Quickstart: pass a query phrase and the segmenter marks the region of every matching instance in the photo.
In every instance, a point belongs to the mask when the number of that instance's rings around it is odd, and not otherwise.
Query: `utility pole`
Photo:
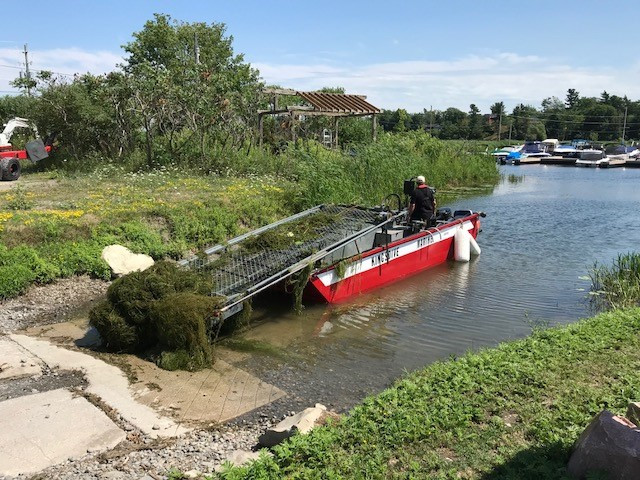
[[[198,64],[200,63],[200,50],[198,40],[197,32],[194,32],[194,49],[195,63]]]
[[[429,132],[432,137],[433,121],[433,112],[432,105],[430,105],[430,123]]]
[[[627,113],[628,107],[626,106],[625,108],[624,119],[622,135],[622,142],[624,145],[626,129],[627,117]]]
[[[25,59],[25,71],[27,90],[27,95],[31,97],[31,91],[30,80],[31,80],[29,67],[28,52],[28,48],[27,44],[24,44],[24,51],[23,51]]]
[[[501,136],[501,132],[502,116],[502,109],[500,110],[499,119],[498,136],[497,140],[500,141]]]

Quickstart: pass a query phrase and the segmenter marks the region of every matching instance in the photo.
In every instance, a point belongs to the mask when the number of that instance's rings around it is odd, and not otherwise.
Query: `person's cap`
[[[416,179],[417,183],[425,183],[425,181],[426,181],[424,176],[420,175],[419,177],[418,175]]]

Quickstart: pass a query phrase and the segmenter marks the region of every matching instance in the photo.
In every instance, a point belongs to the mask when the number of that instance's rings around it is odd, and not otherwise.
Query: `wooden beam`
[[[259,114],[259,144],[261,148],[263,144],[263,128],[264,116],[263,114]]]
[[[296,95],[297,93],[296,91],[291,89],[275,88],[266,88],[262,91],[267,94],[282,95]]]

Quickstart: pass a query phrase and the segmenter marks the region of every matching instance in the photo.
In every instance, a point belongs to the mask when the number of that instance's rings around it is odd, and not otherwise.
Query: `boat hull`
[[[461,219],[418,233],[383,247],[375,248],[359,256],[353,257],[345,261],[344,275],[340,278],[334,266],[315,273],[311,276],[305,292],[305,297],[310,300],[332,303],[342,302],[360,294],[391,283],[433,267],[453,258],[455,232],[460,228],[467,230],[475,239],[480,229],[480,222],[477,213]]]

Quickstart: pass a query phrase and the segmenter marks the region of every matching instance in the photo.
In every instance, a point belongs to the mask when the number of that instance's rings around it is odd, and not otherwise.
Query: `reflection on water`
[[[245,334],[249,338],[264,341],[292,350],[304,356],[309,379],[330,377],[339,385],[363,384],[374,390],[382,388],[404,371],[418,368],[439,359],[528,334],[533,324],[552,325],[570,322],[590,314],[584,294],[590,283],[583,277],[595,261],[608,263],[619,253],[634,249],[640,234],[640,170],[622,169],[583,169],[533,165],[502,167],[505,180],[490,194],[468,198],[450,205],[454,208],[469,207],[487,212],[479,239],[483,254],[468,264],[448,263],[337,306],[309,305],[300,316],[288,311],[288,300],[270,298],[267,305],[257,305],[258,326]],[[508,182],[509,174],[526,176],[522,182]],[[361,391],[353,389],[354,403]]]

